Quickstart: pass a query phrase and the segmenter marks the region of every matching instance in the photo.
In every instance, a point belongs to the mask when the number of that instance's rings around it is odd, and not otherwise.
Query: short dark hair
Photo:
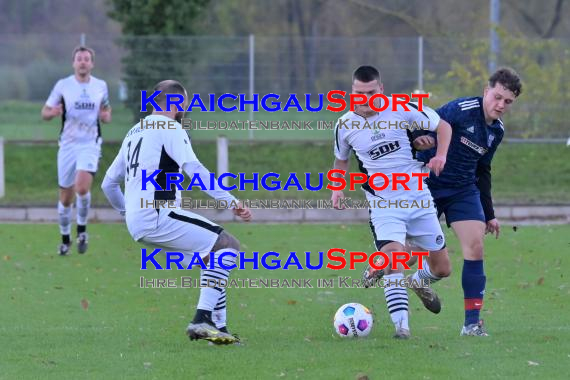
[[[76,47],[75,47],[72,53],[72,61],[76,60],[75,59],[76,54],[79,52],[85,52],[85,51],[89,52],[91,57],[91,60],[93,63],[95,54],[94,50],[88,47],[81,45]]]
[[[377,80],[379,84],[381,80],[380,72],[374,67],[372,66],[360,66],[354,71],[353,76],[353,83],[355,79],[365,83]]]
[[[154,91],[161,91],[159,95],[156,96],[155,101],[158,104],[165,104],[166,100],[166,94],[179,94],[185,97],[186,91],[184,87],[183,87],[181,83],[175,80],[164,80],[155,85]]]
[[[499,83],[514,93],[515,97],[518,97],[522,92],[522,84],[519,75],[512,69],[507,67],[503,67],[494,72],[489,79],[489,86],[494,88],[496,84]]]

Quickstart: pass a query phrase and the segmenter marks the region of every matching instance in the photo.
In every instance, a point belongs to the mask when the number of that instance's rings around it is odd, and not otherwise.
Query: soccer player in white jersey
[[[94,51],[82,45],[74,49],[72,56],[72,65],[75,73],[58,81],[51,92],[41,112],[42,119],[46,121],[58,116],[62,116],[62,125],[59,139],[58,166],[59,201],[58,205],[59,223],[62,242],[59,247],[59,255],[66,255],[70,253],[71,241],[71,206],[75,193],[76,199],[78,253],[85,253],[88,246],[88,235],[86,230],[91,199],[90,187],[98,167],[102,143],[100,123],[109,123],[111,119],[111,110],[106,82],[91,75],[94,64]]]
[[[401,105],[393,112],[391,103],[386,110],[378,113],[367,105],[357,105],[354,112],[348,112],[340,118],[335,129],[334,168],[348,171],[350,150],[354,152],[360,170],[369,177],[380,172],[391,178],[391,173],[406,173],[412,178],[407,184],[410,190],[406,192],[399,184],[397,190],[392,190],[392,183],[383,191],[375,190],[366,184],[362,187],[370,204],[374,206],[369,210],[371,227],[376,249],[385,253],[390,257],[393,251],[406,251],[406,239],[414,246],[430,252],[428,259],[423,261],[424,267],[408,278],[418,284],[427,279],[432,283],[450,275],[451,266],[445,244],[444,237],[429,190],[424,184],[422,191],[418,190],[418,177],[412,177],[412,173],[422,173],[424,163],[415,160],[415,153],[411,145],[411,129],[405,129],[406,125],[422,127],[437,131],[439,143],[437,155],[426,166],[436,174],[443,171],[452,128],[432,110],[420,112],[413,106],[406,112]],[[364,275],[365,280],[378,279],[385,275],[385,297],[390,315],[396,329],[395,338],[406,339],[410,337],[408,314],[408,295],[404,283],[403,267],[390,271],[391,263],[382,271],[377,271],[370,267],[366,268]],[[371,66],[361,66],[353,74],[352,93],[365,95],[369,98],[378,93],[384,93],[379,71]],[[412,288],[428,310],[439,314],[441,305],[436,293],[429,287]],[[387,202],[406,200],[410,205],[415,200],[420,205],[430,207],[397,208]],[[332,200],[335,208],[342,208],[339,200],[344,197],[343,191],[333,191]],[[384,183],[381,177],[377,177],[373,184],[380,188]],[[362,129],[366,122],[373,127]],[[380,101],[374,104],[380,109]]]
[[[149,246],[182,253],[184,257],[183,266],[187,267],[191,263],[194,253],[198,251],[208,268],[202,269],[200,295],[195,316],[187,328],[187,334],[192,340],[205,339],[217,344],[232,344],[240,341],[236,337],[229,334],[226,325],[226,287],[208,287],[209,281],[228,280],[230,270],[224,269],[235,264],[236,258],[228,255],[224,256],[222,265],[217,261],[223,252],[232,252],[237,255],[240,248],[239,241],[220,226],[197,214],[181,209],[142,208],[140,204],[157,200],[180,201],[180,193],[174,186],[166,190],[166,173],[179,173],[180,168],[191,178],[196,172],[208,190],[204,191],[217,200],[237,203],[238,207],[232,211],[246,222],[252,218],[251,211],[229,193],[220,189],[216,180],[211,185],[209,172],[200,162],[193,151],[189,137],[179,124],[184,114],[171,105],[172,110],[160,111],[156,110],[141,123],[136,124],[127,134],[117,156],[109,168],[103,181],[102,188],[113,208],[125,213],[127,227],[134,240]],[[188,107],[188,94],[181,84],[171,79],[157,84],[154,90],[162,91],[154,100],[164,110],[166,109],[166,94],[176,94],[184,96],[183,110]],[[166,191],[155,191],[155,187],[147,184],[147,190],[143,190],[142,170],[146,170],[146,176],[150,176],[158,169],[163,170],[153,178]],[[158,127],[158,121],[170,125],[164,129],[152,127],[154,122]],[[216,253],[213,268],[208,263],[212,252]],[[124,196],[120,187],[124,180],[125,190]]]

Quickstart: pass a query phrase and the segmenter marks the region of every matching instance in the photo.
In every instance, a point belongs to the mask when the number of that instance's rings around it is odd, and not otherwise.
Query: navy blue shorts
[[[470,188],[445,197],[435,198],[434,199],[439,218],[443,212],[445,215],[447,226],[450,227],[451,223],[459,221],[476,220],[482,221],[484,223],[486,222],[484,213],[480,199],[480,193],[478,189]]]

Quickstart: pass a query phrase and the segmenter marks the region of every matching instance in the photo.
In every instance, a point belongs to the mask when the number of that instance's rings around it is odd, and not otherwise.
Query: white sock
[[[220,329],[226,326],[227,315],[226,304],[226,288],[223,288],[217,303],[213,311],[212,315],[212,319],[218,329]]]
[[[199,301],[198,302],[197,309],[209,311],[213,311],[218,299],[221,292],[220,292],[219,288],[209,287],[205,285],[201,285]],[[203,270],[201,276],[203,279]],[[202,284],[202,279],[201,282]]]
[[[431,271],[427,260],[423,260],[423,269],[416,271],[412,276],[411,280],[415,282],[421,286],[423,286],[422,281],[426,282],[430,285],[442,279],[441,277],[435,276]]]
[[[89,191],[84,195],[76,194],[76,202],[77,220],[77,224],[82,226],[87,225],[88,215],[89,210],[91,201],[91,195]]]
[[[65,207],[59,200],[58,204],[59,226],[61,235],[70,235],[71,227],[71,207]]]
[[[404,277],[403,273],[396,273],[384,276],[384,283],[386,286],[384,289],[387,305],[392,321],[396,329],[401,328],[409,330],[408,315],[408,294],[406,288],[402,286]]]

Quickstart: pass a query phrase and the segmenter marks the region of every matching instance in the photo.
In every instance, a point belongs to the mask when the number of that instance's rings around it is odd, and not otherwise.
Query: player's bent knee
[[[438,277],[443,278],[447,277],[451,275],[451,262],[448,255],[447,250],[444,248],[443,250],[434,252],[432,254],[432,259],[430,262],[430,269],[433,274]]]
[[[384,246],[383,251],[388,257],[391,261],[394,260],[394,263],[389,263],[384,270],[385,274],[403,273],[406,268],[405,263],[407,264],[405,260],[399,260],[401,259],[392,254],[395,252],[401,252],[404,250],[404,246],[396,241],[391,243]],[[393,269],[395,265],[395,269]]]
[[[477,239],[473,241],[469,242],[467,249],[466,256],[465,258],[471,260],[482,260],[483,258],[483,242]]]
[[[215,252],[219,250],[226,249],[233,249],[239,251],[240,247],[240,242],[232,235],[226,231],[222,231],[218,237],[212,249]]]
[[[75,189],[76,193],[82,196],[86,195],[90,190],[90,187],[82,184],[77,184],[75,187]]]
[[[228,252],[226,255],[223,251],[220,255],[222,259],[218,260],[218,266],[221,262],[221,267],[229,272],[230,271],[236,266],[237,260],[237,255],[233,254],[229,254],[232,252]]]
[[[432,273],[436,276],[440,277],[441,278],[449,277],[451,274],[451,264],[448,259],[448,262],[439,264],[436,268],[432,269]]]

